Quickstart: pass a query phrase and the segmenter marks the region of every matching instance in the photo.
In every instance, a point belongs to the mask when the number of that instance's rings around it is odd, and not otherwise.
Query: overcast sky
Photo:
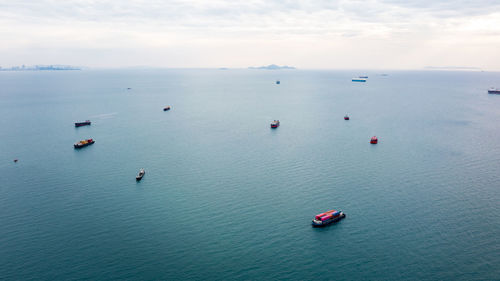
[[[0,0],[0,66],[46,64],[67,64],[97,67],[145,66],[168,67],[242,67],[274,64],[295,66],[299,68],[344,69],[419,69],[429,66],[453,66],[478,67],[487,70],[500,70],[500,0],[450,1],[428,0],[395,0],[341,1],[311,0],[296,1],[278,0],[149,0]]]

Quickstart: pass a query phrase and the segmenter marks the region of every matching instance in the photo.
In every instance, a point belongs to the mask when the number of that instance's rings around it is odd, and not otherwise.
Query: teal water
[[[92,70],[51,72],[0,72],[0,279],[15,280],[161,280],[280,280],[500,280],[500,96],[485,92],[491,86],[500,86],[500,73],[483,72],[389,72],[389,76],[347,71],[183,70]],[[347,218],[324,229],[313,229],[309,223],[315,214],[334,208],[344,210]],[[96,144],[76,151],[73,143],[88,136],[96,139]],[[350,78],[360,74],[369,74],[367,83],[353,83]],[[90,119],[93,125],[74,129],[73,122]],[[137,184],[135,177],[140,168],[146,168],[145,178]],[[269,123],[278,118],[282,124],[277,130],[270,130]],[[378,135],[380,144],[369,145],[371,136]],[[172,111],[162,112],[165,105],[172,105]],[[347,112],[352,120],[342,120]]]

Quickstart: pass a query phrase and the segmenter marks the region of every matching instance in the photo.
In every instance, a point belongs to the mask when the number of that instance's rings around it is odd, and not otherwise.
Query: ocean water
[[[403,280],[500,280],[500,95],[487,95],[487,88],[500,85],[500,72],[388,71],[385,77],[378,72],[340,71],[194,70],[97,70],[41,72],[0,72],[0,280]],[[348,216],[337,224],[319,229],[310,227],[312,216],[333,208],[343,210]],[[72,143],[91,136],[97,143],[76,151]],[[367,83],[352,83],[351,76],[368,74]],[[91,119],[92,126],[75,128],[73,122]],[[144,179],[137,183],[134,178],[141,167],[147,169]],[[278,129],[270,130],[269,123],[276,118],[282,122]],[[368,144],[373,135],[380,137],[377,145]],[[342,120],[347,112],[352,120]],[[161,111],[168,104],[173,110]]]

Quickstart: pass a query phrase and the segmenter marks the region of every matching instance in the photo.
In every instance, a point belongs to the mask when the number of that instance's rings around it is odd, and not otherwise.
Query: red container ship
[[[335,210],[331,210],[317,215],[315,217],[312,221],[312,226],[315,227],[319,227],[327,225],[338,221],[342,219],[346,216],[342,211]]]
[[[280,126],[280,122],[279,120],[275,120],[271,123],[270,127],[271,125],[271,128],[276,128]]]

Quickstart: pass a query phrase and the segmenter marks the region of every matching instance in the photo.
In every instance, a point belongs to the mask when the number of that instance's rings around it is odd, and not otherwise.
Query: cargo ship
[[[280,122],[279,120],[275,120],[271,123],[270,127],[271,125],[271,128],[278,128],[280,126]]]
[[[169,106],[166,107],[165,108],[164,106],[163,111],[167,111],[171,109],[171,107]]]
[[[378,138],[375,136],[373,136],[370,141],[371,144],[377,144],[378,142]]]
[[[75,124],[75,127],[85,126],[87,125],[91,125],[91,121],[89,120],[85,120],[87,121],[73,123]]]
[[[500,94],[500,89],[496,88],[490,88],[488,91],[489,94]]]
[[[145,170],[141,168],[137,176],[136,175],[136,180],[139,181],[142,179],[145,174]]]
[[[347,114],[344,116],[344,120],[350,120],[350,118]]]
[[[74,148],[81,148],[92,144],[96,142],[92,139],[85,139],[87,140],[82,140],[74,144]]]
[[[364,78],[352,78],[352,82],[366,82],[366,79]]]
[[[312,226],[314,227],[318,227],[325,226],[332,223],[336,222],[342,219],[346,216],[342,211],[335,210],[331,210],[326,212],[316,215],[312,221]]]

